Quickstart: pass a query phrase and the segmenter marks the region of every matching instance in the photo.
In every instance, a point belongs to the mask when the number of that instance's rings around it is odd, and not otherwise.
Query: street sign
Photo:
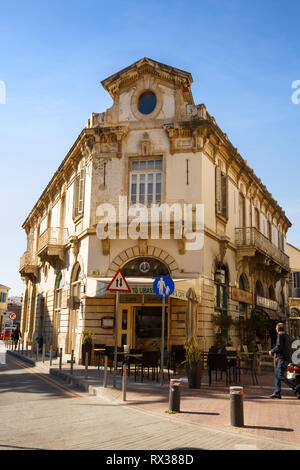
[[[17,317],[16,313],[12,312],[9,314],[9,318],[12,320],[15,320]]]
[[[131,290],[121,270],[120,268],[106,289],[107,291],[114,292],[126,292],[130,294]]]
[[[162,318],[161,341],[161,356],[160,365],[161,363],[160,370],[160,385],[163,386],[164,382],[164,360],[165,338],[165,299],[174,293],[175,285],[172,279],[168,276],[163,276],[158,276],[155,280],[153,284],[153,290],[157,296],[162,297]]]
[[[114,370],[113,383],[113,387],[116,388],[117,363],[117,355],[118,333],[118,326],[119,308],[119,304],[120,292],[126,292],[130,294],[131,290],[120,268],[106,289],[107,291],[112,292],[116,292],[116,302],[115,325],[115,336],[114,359]]]
[[[160,276],[155,279],[155,280],[153,284],[153,290],[155,294],[163,298],[168,297],[174,292],[175,286],[174,282],[173,281],[169,276]]]

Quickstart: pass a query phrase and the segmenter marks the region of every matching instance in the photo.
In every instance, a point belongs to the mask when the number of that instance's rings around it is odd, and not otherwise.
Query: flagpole
[[[119,296],[120,294],[118,290],[116,293],[116,305],[115,324],[115,340],[114,359],[114,372],[113,383],[113,387],[116,388],[116,384],[117,364],[117,357],[118,337],[118,331],[119,303]]]

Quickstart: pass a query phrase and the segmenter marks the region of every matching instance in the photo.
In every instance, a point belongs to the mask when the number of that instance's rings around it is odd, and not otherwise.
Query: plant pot
[[[85,365],[85,358],[87,352],[88,354],[88,365],[91,365],[92,346],[92,344],[88,343],[87,343],[86,344],[82,344],[82,364]]]
[[[202,372],[202,364],[200,361],[192,363],[187,363],[186,366],[186,370],[188,379],[189,387],[192,388],[200,388],[201,386]]]

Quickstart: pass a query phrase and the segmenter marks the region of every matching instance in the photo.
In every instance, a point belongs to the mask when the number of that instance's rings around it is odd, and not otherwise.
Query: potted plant
[[[192,340],[185,346],[186,354],[185,352],[186,358],[185,362],[189,386],[191,388],[200,388],[201,384],[203,366],[202,359],[202,354],[200,349],[194,340]]]
[[[84,330],[82,336],[82,361],[83,365],[85,362],[85,358],[87,352],[88,354],[88,362],[89,366],[91,364],[92,346],[93,340],[91,332]]]

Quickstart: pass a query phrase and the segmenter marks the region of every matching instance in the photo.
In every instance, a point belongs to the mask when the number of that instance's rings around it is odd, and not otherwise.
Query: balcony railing
[[[236,245],[241,248],[247,248],[245,247],[253,248],[271,259],[285,269],[289,271],[289,257],[277,247],[266,237],[261,233],[254,227],[246,227],[244,228],[236,228]]]
[[[22,275],[31,275],[31,274],[35,275],[37,274],[38,262],[38,256],[28,251],[27,251],[21,256],[20,260],[20,264],[19,271]]]
[[[68,230],[64,228],[51,228],[46,229],[46,231],[39,237],[38,248],[38,253],[39,255],[44,251],[50,248],[56,248],[61,249],[67,244],[68,240]]]

